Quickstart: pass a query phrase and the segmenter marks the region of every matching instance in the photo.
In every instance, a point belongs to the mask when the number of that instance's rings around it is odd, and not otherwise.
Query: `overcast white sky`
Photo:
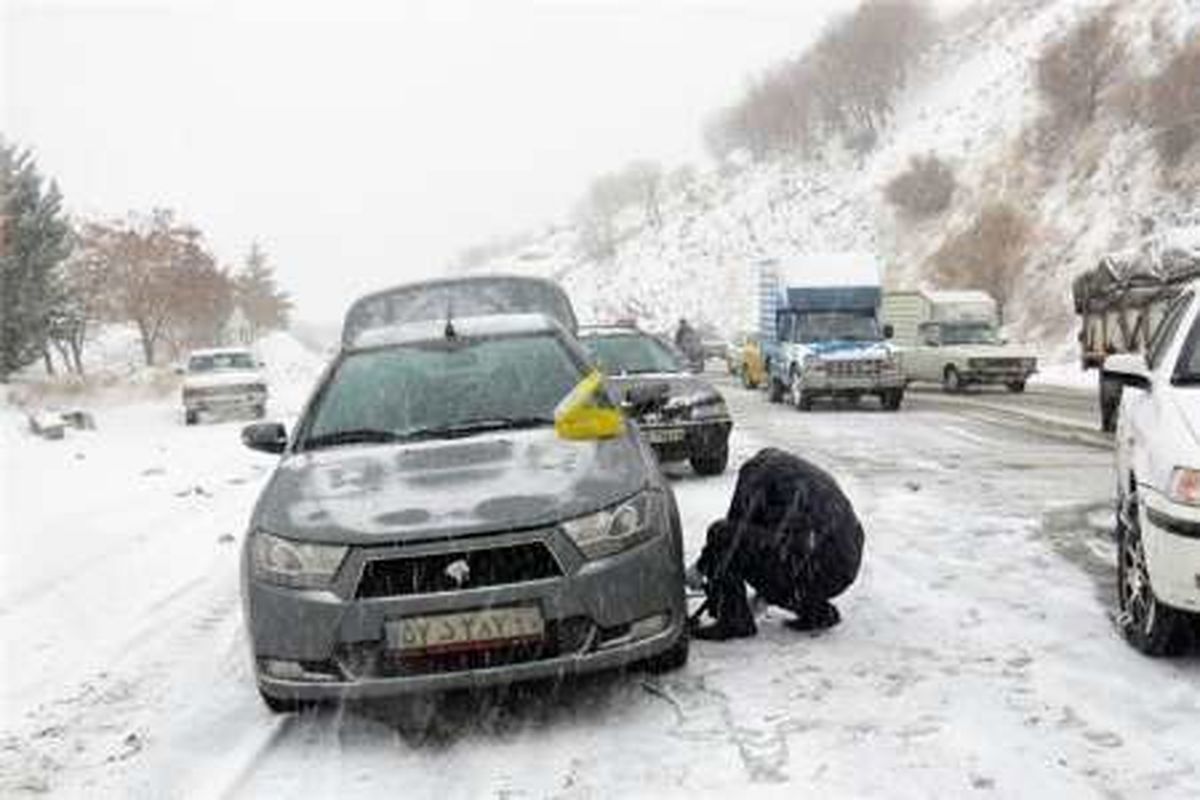
[[[108,215],[157,206],[175,207],[204,230],[223,261],[238,262],[253,238],[263,241],[304,320],[336,321],[351,298],[364,291],[437,272],[462,246],[559,218],[593,175],[640,156],[672,163],[701,160],[700,125],[713,110],[732,100],[750,75],[810,42],[833,13],[854,7],[854,0],[478,0],[281,2],[261,0],[1,0],[0,133],[35,151],[43,172],[59,180],[73,212]]]

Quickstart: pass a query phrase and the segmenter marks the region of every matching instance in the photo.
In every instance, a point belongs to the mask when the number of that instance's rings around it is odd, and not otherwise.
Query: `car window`
[[[1156,369],[1167,351],[1176,331],[1191,300],[1193,294],[1189,292],[1178,298],[1168,310],[1162,321],[1157,327],[1151,337],[1147,347],[1147,362],[1152,369]]]
[[[230,370],[243,370],[254,369],[256,365],[254,358],[248,353],[217,353],[193,356],[189,359],[188,368],[189,372],[204,372]]]
[[[840,312],[809,312],[797,316],[795,341],[804,343],[835,340],[862,341],[875,341],[881,338],[875,318],[869,315]]]
[[[603,369],[610,374],[629,374],[684,371],[677,356],[658,340],[643,334],[624,335],[606,335],[586,337],[582,340],[584,346]]]
[[[1200,316],[1198,316],[1192,325],[1182,348],[1172,376],[1172,382],[1176,384],[1200,384]],[[1177,319],[1182,319],[1183,313],[1177,314]]]
[[[466,424],[482,420],[515,419],[551,419],[556,406],[580,380],[584,368],[555,335],[530,336],[441,342],[389,347],[346,355],[331,376],[313,409],[307,439],[341,432],[365,429],[390,432],[402,436],[418,430]]]

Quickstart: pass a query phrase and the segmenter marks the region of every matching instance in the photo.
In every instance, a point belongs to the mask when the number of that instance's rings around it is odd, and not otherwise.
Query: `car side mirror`
[[[182,375],[186,374],[186,370],[184,366],[176,364],[178,365],[174,365],[173,370],[174,374],[178,375]]]
[[[267,422],[252,424],[244,427],[241,433],[242,443],[250,449],[273,454],[280,454],[285,450],[287,443],[287,435],[285,426],[280,423]]]
[[[604,395],[604,380],[601,373],[593,371],[580,382],[559,404],[554,413],[555,434],[563,440],[582,441],[608,439],[624,435],[626,429],[623,416],[619,410],[601,402]]]
[[[894,338],[895,332],[893,324],[884,324],[882,332],[884,338],[889,340]]]
[[[1125,387],[1140,389],[1147,392],[1151,390],[1151,373],[1143,355],[1136,353],[1125,353],[1108,356],[1104,361],[1102,368],[1102,378],[1114,381]]]

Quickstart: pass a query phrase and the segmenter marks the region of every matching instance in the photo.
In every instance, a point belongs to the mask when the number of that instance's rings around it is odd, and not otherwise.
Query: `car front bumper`
[[[560,531],[506,535],[471,541],[471,547],[510,545],[515,542],[541,541],[548,545],[563,568],[561,577],[459,591],[364,599],[355,597],[363,562],[379,556],[362,547],[352,550],[330,590],[298,590],[269,584],[250,577],[243,565],[244,598],[259,688],[270,696],[299,699],[348,699],[482,687],[545,678],[556,678],[620,667],[658,655],[674,646],[687,631],[679,532],[666,532],[626,551],[595,561],[584,560]],[[401,658],[387,649],[385,624],[401,618],[500,608],[508,606],[538,606],[547,628],[545,643],[524,653],[499,648],[451,665]],[[304,675],[280,675],[274,665],[282,661],[302,665]]]
[[[1161,494],[1145,488],[1141,493],[1144,499],[1139,511],[1144,549],[1152,587],[1159,600],[1171,606],[1193,612],[1200,612],[1200,508],[1173,503]]]
[[[267,393],[262,391],[238,391],[240,392],[219,393],[191,394],[183,396],[183,405],[187,411],[217,411],[258,407],[266,404],[268,397]]]
[[[897,370],[893,373],[863,376],[832,376],[822,372],[806,372],[802,378],[801,385],[805,392],[818,396],[855,395],[887,392],[904,389],[905,381],[901,371]]]
[[[1021,367],[999,367],[995,368],[968,368],[959,374],[965,382],[980,384],[1004,384],[1027,381],[1030,376],[1036,373],[1036,369],[1032,369]]]
[[[732,420],[728,418],[716,418],[712,420],[700,421],[691,421],[639,426],[643,438],[661,461],[677,461],[720,451],[726,447],[733,425]]]

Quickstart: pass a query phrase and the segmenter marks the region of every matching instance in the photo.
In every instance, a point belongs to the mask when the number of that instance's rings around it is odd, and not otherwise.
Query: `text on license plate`
[[[385,629],[388,649],[404,652],[443,652],[475,649],[500,644],[541,639],[544,635],[545,625],[539,608],[535,606],[494,609],[398,619],[386,622]]]
[[[685,436],[685,430],[677,428],[673,429],[667,428],[662,429],[652,429],[644,431],[644,435],[647,442],[653,444],[660,444],[680,442],[684,440]]]

